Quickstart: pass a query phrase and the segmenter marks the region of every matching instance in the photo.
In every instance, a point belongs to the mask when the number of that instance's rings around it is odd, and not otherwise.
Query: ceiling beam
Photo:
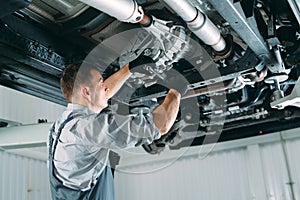
[[[19,126],[0,128],[0,147],[3,149],[7,150],[12,149],[27,148],[38,147],[42,147],[46,146],[46,141],[47,143],[49,130],[51,127],[51,123],[43,123],[41,124],[25,125]]]

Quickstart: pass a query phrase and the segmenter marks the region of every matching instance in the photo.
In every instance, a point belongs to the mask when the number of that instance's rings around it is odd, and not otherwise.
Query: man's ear
[[[81,90],[81,95],[86,99],[90,100],[91,91],[90,90],[88,87],[82,87]]]

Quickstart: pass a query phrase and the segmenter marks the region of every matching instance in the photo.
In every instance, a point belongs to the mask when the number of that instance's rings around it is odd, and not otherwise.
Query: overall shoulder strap
[[[49,155],[49,162],[52,162],[56,148],[60,136],[63,128],[65,127],[65,125],[73,119],[81,115],[79,114],[70,114],[67,118],[60,126],[57,132],[57,134],[55,140],[53,140],[52,136],[55,131],[55,122],[52,126],[50,130],[49,139],[49,151],[48,149]],[[54,146],[53,144],[54,141]],[[52,149],[53,146],[53,151]]]

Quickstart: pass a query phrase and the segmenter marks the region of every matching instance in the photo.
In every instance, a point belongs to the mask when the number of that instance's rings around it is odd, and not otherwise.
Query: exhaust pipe
[[[136,23],[140,22],[143,18],[144,17],[144,13],[141,7],[139,6],[135,0],[79,0],[82,2],[103,12],[109,15],[118,19],[119,21],[132,23]]]
[[[217,27],[211,22],[207,16],[194,7],[188,2],[185,0],[163,0],[166,4],[176,12],[187,24],[190,30],[199,38],[206,44],[212,46],[213,49],[218,52],[221,52],[226,49],[226,43],[224,39],[221,35]]]
[[[190,30],[194,32],[195,35],[208,45],[212,46],[213,49],[217,52],[223,52],[226,48],[226,43],[216,26],[202,13],[185,0],[162,0],[166,3],[177,13],[180,15],[187,24]],[[151,16],[149,17],[145,15],[142,9],[135,0],[110,0],[112,1],[104,0],[80,0],[80,1],[101,11],[123,22],[138,23],[144,25],[148,25],[151,21]]]

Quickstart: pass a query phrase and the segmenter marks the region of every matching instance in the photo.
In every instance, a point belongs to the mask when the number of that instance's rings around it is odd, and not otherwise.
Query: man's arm
[[[155,108],[153,112],[152,111],[153,119],[154,123],[156,126],[160,131],[161,135],[163,135],[167,133],[175,122],[179,110],[180,100],[181,96],[180,93],[173,89],[170,89],[162,104]],[[110,98],[116,94],[125,82],[131,75],[132,73],[129,68],[129,64],[124,65],[120,70],[113,74],[104,81],[104,83],[109,90],[108,93],[108,98]]]
[[[153,120],[156,126],[160,131],[161,135],[163,135],[167,133],[175,122],[179,109],[181,95],[175,90],[174,89],[170,89],[162,104],[157,107],[152,113],[153,117]]]
[[[121,68],[121,69],[110,76],[104,81],[104,85],[110,90],[107,93],[107,97],[110,98],[114,96],[119,90],[126,81],[131,75],[131,73],[129,69],[129,64],[126,64],[125,66]]]
[[[143,144],[149,144],[168,132],[172,126],[177,116],[179,108],[180,99],[180,95],[175,89],[170,89],[162,104],[155,108],[151,115],[149,114],[125,115],[121,115],[109,113],[101,113],[94,119],[92,123],[85,120],[81,120],[78,125],[78,127],[83,128],[85,140],[85,142],[90,143],[96,146],[106,147],[111,149],[118,148],[129,148],[139,146]]]

